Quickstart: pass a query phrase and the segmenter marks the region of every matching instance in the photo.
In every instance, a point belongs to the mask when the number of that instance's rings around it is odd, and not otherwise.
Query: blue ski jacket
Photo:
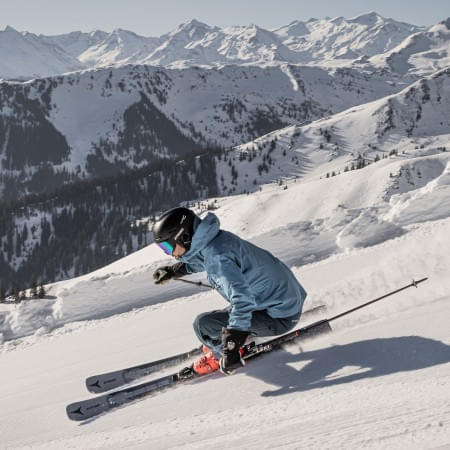
[[[229,232],[220,229],[220,224],[216,215],[210,212],[203,220],[198,219],[194,225],[195,230],[190,248],[179,260],[185,263],[186,271],[190,273],[206,271],[210,282],[216,289],[231,305],[228,327],[249,332],[252,318],[252,312],[258,310],[266,310],[269,315],[274,318],[286,318],[301,312],[307,294],[288,267],[269,252],[254,245]]]

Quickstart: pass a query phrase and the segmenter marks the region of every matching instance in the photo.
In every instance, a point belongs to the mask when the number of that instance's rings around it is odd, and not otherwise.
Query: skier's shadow
[[[438,341],[416,336],[390,338],[368,340],[342,345],[337,345],[318,350],[294,354],[284,351],[279,351],[269,357],[248,364],[245,369],[246,373],[265,382],[279,387],[279,389],[262,392],[262,396],[275,396],[347,383],[366,378],[376,377],[401,372],[418,370],[429,367],[450,362],[450,346]],[[298,363],[299,368],[294,368],[291,364],[295,365]]]

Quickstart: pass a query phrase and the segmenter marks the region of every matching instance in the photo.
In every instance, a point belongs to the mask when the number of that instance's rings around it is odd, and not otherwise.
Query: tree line
[[[162,159],[139,169],[129,170],[116,175],[68,184],[52,192],[31,195],[15,201],[0,203],[0,276],[3,296],[15,294],[31,288],[34,282],[47,283],[84,274],[101,267],[151,243],[150,224],[141,218],[150,218],[182,202],[216,195],[218,191],[215,158],[223,153],[224,149],[213,147],[190,154],[176,160]]]

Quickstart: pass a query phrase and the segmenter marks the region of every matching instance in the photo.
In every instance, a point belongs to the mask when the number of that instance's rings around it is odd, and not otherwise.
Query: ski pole
[[[415,281],[414,280],[409,284],[386,294],[377,298],[355,307],[349,310],[343,312],[326,320],[329,322],[342,317],[362,308],[371,304],[379,301],[389,296],[393,295],[411,287],[415,287],[417,288],[419,283],[426,281],[429,277],[426,277],[419,280]]]
[[[390,292],[384,295],[357,306],[325,320],[329,322],[335,320],[367,306],[374,303],[400,292],[411,287],[415,287],[417,288],[419,284],[429,279],[425,277],[416,281],[414,280],[409,284],[400,288]],[[211,289],[215,289],[211,285],[203,283],[200,281],[196,282],[182,279],[183,278],[175,278],[175,280],[194,285]]]
[[[202,287],[210,288],[211,289],[215,289],[211,285],[203,283],[200,281],[194,282],[196,281],[191,281],[180,278],[175,278],[176,281],[180,281],[186,283],[196,285]]]

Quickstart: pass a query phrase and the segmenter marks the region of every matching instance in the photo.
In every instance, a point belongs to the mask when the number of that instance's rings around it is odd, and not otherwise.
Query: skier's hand
[[[173,277],[173,271],[172,271],[170,266],[164,266],[157,269],[156,270],[153,274],[153,279],[155,284],[165,284],[170,281]]]
[[[238,368],[245,365],[245,361],[242,359],[240,350],[249,334],[247,331],[241,331],[241,330],[222,328],[222,336],[223,354],[219,361],[220,369],[224,374],[229,375],[233,373]]]
[[[153,279],[155,284],[164,284],[168,282],[173,278],[176,278],[184,276],[188,274],[184,263],[180,262],[170,266],[164,266],[157,269],[153,274]]]

